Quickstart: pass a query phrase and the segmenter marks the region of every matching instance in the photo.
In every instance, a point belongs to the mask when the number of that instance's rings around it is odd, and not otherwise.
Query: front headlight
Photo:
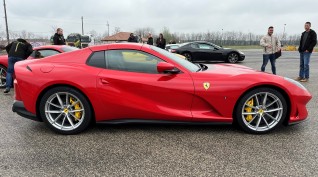
[[[300,88],[301,88],[307,91],[306,87],[303,86],[303,85],[296,81],[292,79],[285,77],[284,78],[284,79],[290,82],[291,83],[292,83]]]
[[[237,51],[241,54],[243,55],[245,54],[241,51]]]

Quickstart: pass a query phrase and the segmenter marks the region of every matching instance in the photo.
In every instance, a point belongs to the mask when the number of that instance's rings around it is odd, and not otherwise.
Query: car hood
[[[246,74],[259,73],[261,72],[254,69],[244,66],[236,64],[209,64],[207,65],[208,69],[204,71],[202,71],[202,73],[218,75],[227,75],[231,76],[235,75]]]

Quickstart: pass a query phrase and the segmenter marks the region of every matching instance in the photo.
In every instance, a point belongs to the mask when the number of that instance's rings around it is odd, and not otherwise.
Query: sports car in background
[[[128,43],[118,43],[90,47],[80,50],[53,56],[40,60],[27,60],[16,63],[15,98],[12,110],[22,116],[37,121],[44,121],[46,125],[56,132],[63,134],[75,134],[84,131],[93,122],[100,122],[112,124],[125,123],[193,123],[199,124],[228,123],[235,123],[246,132],[259,134],[269,132],[283,124],[287,125],[297,123],[305,120],[308,114],[306,106],[312,95],[299,83],[291,79],[253,70],[247,67],[231,64],[216,64],[212,65],[194,64],[162,49],[144,44]]]
[[[67,52],[75,50],[78,50],[78,48],[72,47],[65,45],[48,45],[46,46],[42,46],[33,48],[34,51],[33,52],[28,59],[38,59],[43,58],[49,56],[55,55],[61,53]],[[0,57],[0,88],[4,88],[6,84],[6,76],[8,64],[8,57],[7,55],[3,55],[1,56]]]
[[[195,62],[203,62],[220,61],[232,63],[237,63],[238,61],[242,61],[245,59],[245,55],[243,52],[233,49],[227,48],[223,48],[219,46],[209,42],[201,41],[197,41],[195,42],[191,42],[182,44],[181,46],[175,49],[172,49],[171,52],[179,54],[184,55],[188,61]]]

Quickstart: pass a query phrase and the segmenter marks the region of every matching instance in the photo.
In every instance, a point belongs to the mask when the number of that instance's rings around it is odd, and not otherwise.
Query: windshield
[[[74,42],[79,39],[80,38],[78,38],[75,36],[68,36],[67,38],[67,42]]]
[[[78,48],[69,46],[65,46],[61,48],[64,52],[68,52],[76,50],[80,50]]]
[[[81,42],[89,42],[87,43],[91,42],[90,37],[88,36],[81,36]]]
[[[160,48],[154,46],[150,46],[152,50],[153,50],[160,53],[161,54],[173,60],[184,67],[188,69],[189,71],[194,72],[198,71],[200,68],[200,67],[190,62],[185,59],[181,58],[174,54]]]
[[[208,43],[216,48],[220,49],[223,48],[215,44],[208,42]]]

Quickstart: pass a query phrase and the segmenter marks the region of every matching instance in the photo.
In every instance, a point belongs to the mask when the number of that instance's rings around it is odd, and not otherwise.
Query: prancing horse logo
[[[206,90],[208,90],[210,86],[210,83],[209,82],[205,82],[204,81],[203,86],[205,89]]]

